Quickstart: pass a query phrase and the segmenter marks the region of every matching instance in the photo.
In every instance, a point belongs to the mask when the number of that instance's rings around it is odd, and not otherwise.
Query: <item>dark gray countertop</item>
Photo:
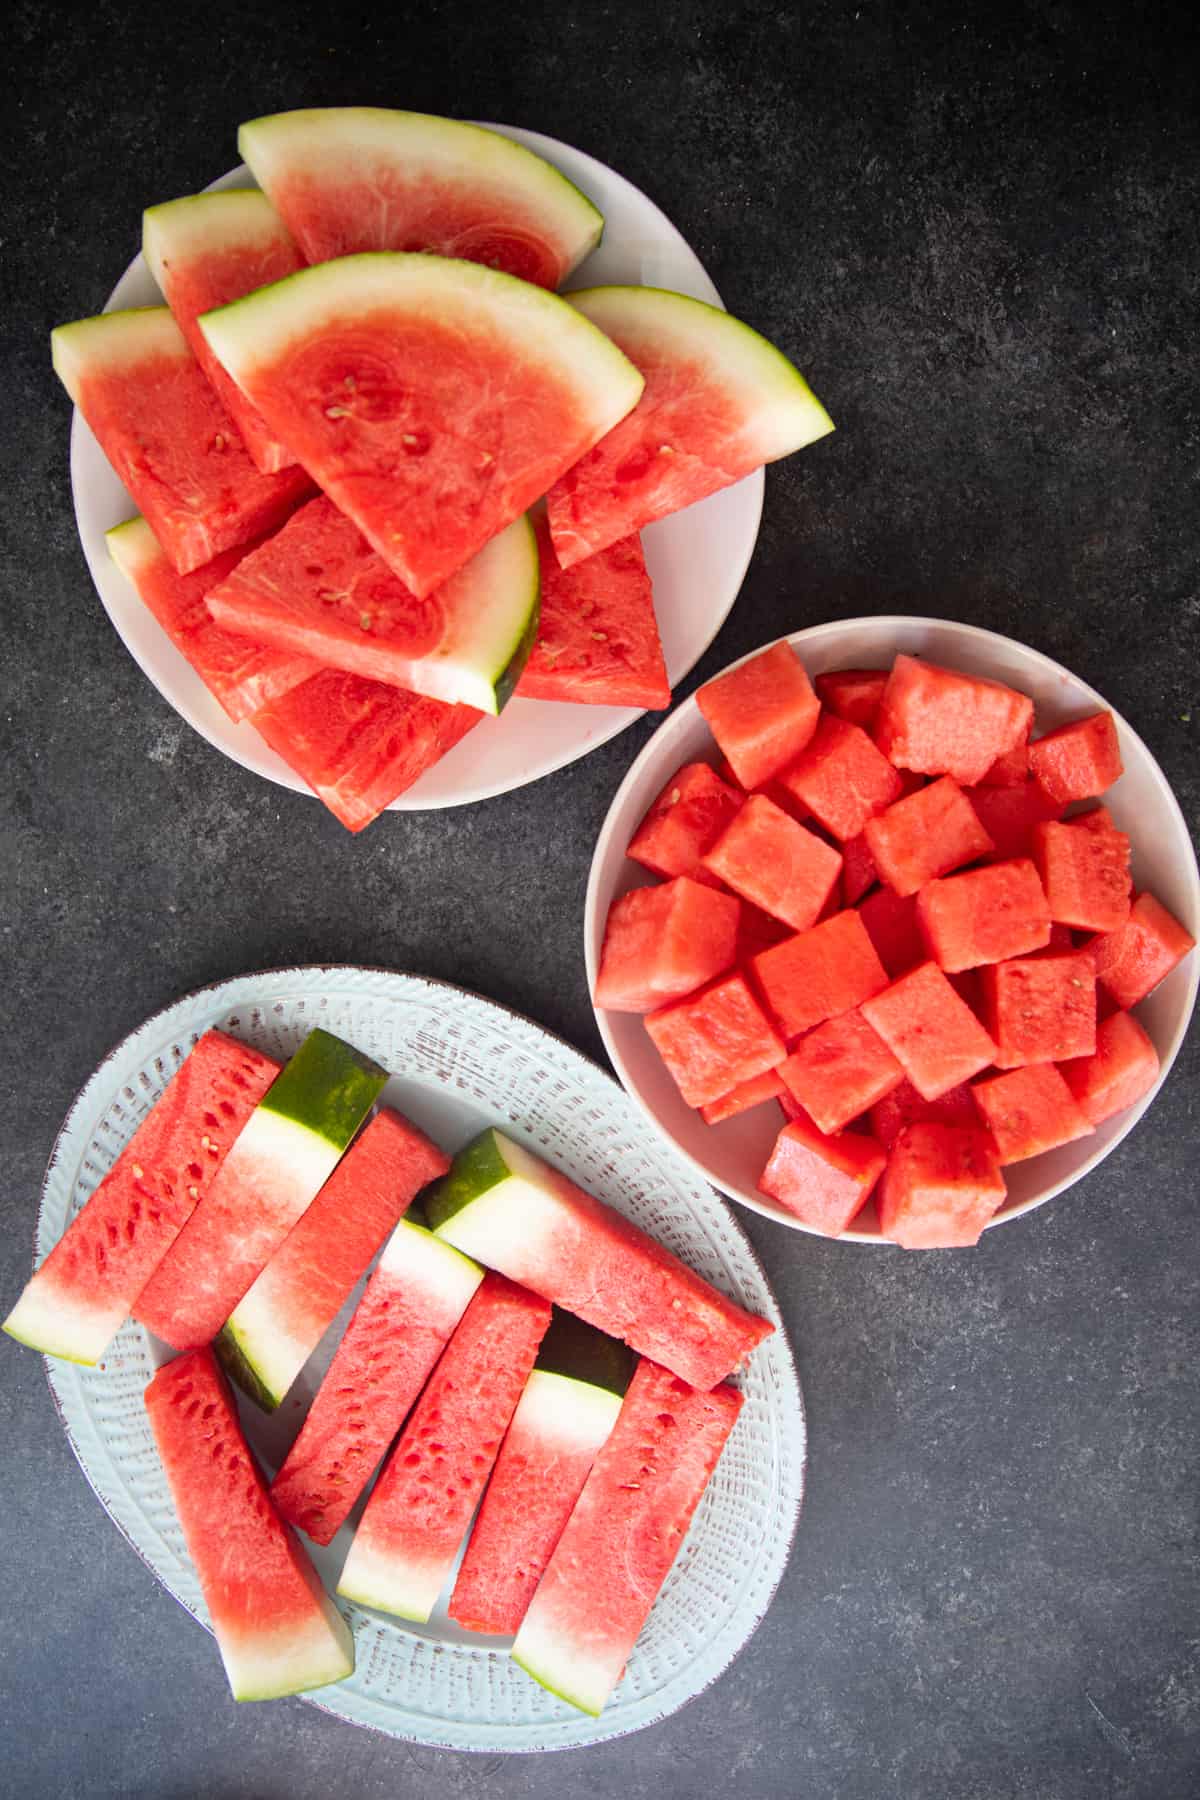
[[[198,11],[98,0],[89,10],[20,4],[9,19],[10,90],[0,128],[13,151],[0,252],[8,404],[3,429],[0,871],[4,965],[2,1298],[24,1279],[42,1166],[67,1103],[110,1044],[180,992],[221,975],[282,962],[362,960],[448,977],[525,1011],[596,1055],[579,935],[590,849],[612,794],[651,721],[550,781],[461,812],[389,817],[354,841],[317,807],[225,763],[171,713],[120,646],[92,590],[74,532],[66,465],[67,405],[48,366],[50,325],[97,309],[134,248],[142,205],[200,187],[233,162],[236,122],[283,106],[364,99],[522,123],[578,143],[646,188],[691,239],[730,305],[794,354],[839,422],[838,435],[769,474],[763,534],[741,601],[697,677],[787,628],[868,611],[915,610],[965,618],[1024,638],[1096,684],[1145,736],[1195,820],[1198,646],[1196,325],[1200,285],[1200,151],[1196,40],[1168,10],[1062,4],[1001,9],[695,4],[302,9],[211,4]],[[360,1734],[297,1702],[237,1710],[228,1701],[212,1646],[120,1538],[81,1479],[54,1415],[39,1358],[0,1348],[5,1523],[0,1650],[0,1789],[4,1794],[278,1800],[346,1795],[684,1797],[1176,1798],[1200,1783],[1196,1230],[1196,1035],[1149,1119],[1072,1195],[961,1256],[863,1252],[743,1218],[777,1286],[805,1382],[812,1438],[807,1502],[789,1572],[764,1626],[728,1674],[681,1715],[635,1739],[566,1759],[470,1760]]]

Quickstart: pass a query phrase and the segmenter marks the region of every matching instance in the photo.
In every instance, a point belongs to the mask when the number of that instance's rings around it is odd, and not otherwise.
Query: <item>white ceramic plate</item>
[[[234,726],[107,556],[103,534],[137,510],[77,410],[71,433],[71,476],[79,534],[95,586],[124,645],[169,704],[212,745],[249,770],[302,794],[309,789],[266,745],[247,721]],[[733,606],[755,545],[762,506],[764,475],[761,469],[734,486],[646,529],[643,539],[669,678],[677,686],[708,648]],[[641,716],[640,710],[515,699],[498,719],[486,719],[389,809],[422,810],[470,803],[512,790],[565,766],[606,742]],[[550,137],[505,126],[493,126],[551,161],[586,193],[606,216],[604,241],[571,277],[570,286],[624,283],[664,286],[720,306],[721,299],[700,262],[667,217],[638,189],[604,164]],[[140,253],[113,290],[104,310],[162,303]],[[217,188],[253,185],[242,165],[211,185]],[[148,193],[147,205],[166,196]]]
[[[746,1405],[617,1691],[600,1720],[587,1718],[545,1692],[511,1662],[506,1639],[474,1637],[447,1619],[444,1594],[428,1627],[409,1626],[349,1603],[340,1603],[354,1630],[358,1669],[348,1681],[305,1698],[342,1718],[401,1738],[459,1750],[510,1752],[582,1747],[633,1732],[671,1713],[713,1681],[743,1647],[765,1611],[786,1564],[801,1502],[806,1442],[801,1392],[778,1310],[754,1252],[720,1201],[645,1123],[612,1078],[540,1027],[462,989],[401,974],[336,966],[253,974],[200,990],[148,1020],[114,1050],[88,1081],[62,1128],[47,1171],[37,1229],[39,1263],[102,1177],[200,1033],[217,1025],[281,1058],[291,1054],[309,1028],[320,1023],[378,1059],[393,1075],[383,1096],[451,1151],[488,1123],[496,1123],[647,1229],[721,1289],[778,1325],[739,1379]],[[111,1517],[169,1591],[203,1623],[206,1616],[145,1417],[141,1396],[154,1368],[171,1353],[130,1320],[95,1371],[48,1359],[49,1380],[70,1441],[87,1478]],[[240,1409],[250,1442],[273,1473],[291,1442],[357,1297],[353,1296],[280,1411],[269,1418],[244,1399]],[[314,1559],[332,1590],[352,1537],[349,1525]]]
[[[900,651],[1009,683],[1033,697],[1039,733],[1108,706],[1101,696],[1056,662],[1017,641],[973,626],[931,618],[889,616],[832,622],[793,633],[788,638],[812,676],[837,668],[887,666]],[[752,1209],[795,1229],[811,1229],[758,1191],[756,1183],[782,1122],[778,1107],[767,1104],[713,1128],[686,1106],[637,1016],[596,1011],[600,1031],[620,1079],[646,1115],[701,1176]],[[648,807],[677,768],[688,761],[718,761],[714,740],[693,696],[673,713],[643,749],[615,797],[596,843],[586,900],[585,943],[589,990],[593,992],[607,913],[613,898],[651,878],[625,856],[625,848]],[[1116,823],[1132,837],[1134,882],[1150,890],[1200,938],[1200,879],[1186,824],[1164,775],[1137,732],[1116,714],[1125,773],[1105,798]],[[1005,1169],[1010,1199],[990,1225],[1007,1223],[1061,1192],[1091,1170],[1121,1141],[1150,1106],[1179,1049],[1194,1006],[1200,974],[1200,955],[1192,953],[1136,1011],[1162,1059],[1159,1080],[1138,1104],[1109,1120],[1086,1138]],[[882,1244],[873,1202],[839,1241]]]

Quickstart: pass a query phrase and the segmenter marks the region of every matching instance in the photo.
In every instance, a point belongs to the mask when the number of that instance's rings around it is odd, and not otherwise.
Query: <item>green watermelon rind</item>
[[[383,1066],[341,1039],[319,1027],[312,1029],[265,1095],[257,1110],[272,1114],[313,1134],[339,1150],[348,1146],[389,1077]]]
[[[272,1390],[261,1377],[242,1342],[240,1334],[231,1317],[214,1342],[214,1347],[227,1374],[263,1411],[270,1413],[276,1411],[285,1396]]]

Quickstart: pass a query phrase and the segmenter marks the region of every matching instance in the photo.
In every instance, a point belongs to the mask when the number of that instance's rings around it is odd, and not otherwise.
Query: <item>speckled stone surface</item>
[[[6,183],[0,264],[4,301],[0,867],[3,1176],[0,1299],[14,1296],[26,1272],[39,1178],[59,1118],[99,1057],[147,1013],[210,977],[286,961],[359,960],[419,970],[481,989],[599,1054],[585,987],[579,928],[590,846],[649,721],[551,781],[462,812],[388,818],[355,842],[313,803],[255,780],[191,735],[143,678],[105,622],[75,538],[66,468],[67,405],[48,366],[49,327],[97,309],[134,248],[142,205],[200,187],[233,162],[236,122],[283,106],[364,100],[516,121],[574,141],[645,187],[693,241],[730,305],[795,355],[839,422],[839,434],[769,475],[763,536],[741,600],[697,678],[785,628],[860,612],[921,609],[1001,628],[1060,658],[1100,688],[1148,739],[1193,820],[1199,798],[1196,326],[1200,291],[1200,137],[1193,30],[1171,8],[705,4],[302,8],[93,3],[87,10],[17,2],[7,24]],[[210,1642],[155,1583],[87,1491],[57,1425],[38,1358],[0,1347],[4,1581],[0,1587],[0,1791],[7,1796],[326,1800],[326,1796],[739,1797],[1176,1800],[1200,1787],[1197,1127],[1195,1035],[1149,1120],[1072,1195],[962,1256],[863,1252],[745,1220],[778,1288],[803,1373],[812,1426],[809,1495],[791,1567],[765,1625],[718,1686],[660,1728],[592,1754],[538,1762],[449,1756],[356,1733],[296,1701],[238,1710],[228,1701]]]

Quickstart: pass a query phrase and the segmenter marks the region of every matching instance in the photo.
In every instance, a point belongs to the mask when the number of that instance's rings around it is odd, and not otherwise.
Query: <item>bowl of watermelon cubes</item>
[[[976,1244],[984,1228],[1019,1217],[1079,1180],[1119,1143],[1150,1105],[1178,1050],[1196,1001],[1200,878],[1184,817],[1159,766],[1136,732],[1070,671],[1015,640],[954,621],[896,616],[833,622],[794,633],[737,662],[698,690],[652,737],[616,794],[596,847],[586,903],[586,964],[600,1030],[622,1083],[660,1131],[720,1190],[781,1223],[858,1242],[934,1249]]]

